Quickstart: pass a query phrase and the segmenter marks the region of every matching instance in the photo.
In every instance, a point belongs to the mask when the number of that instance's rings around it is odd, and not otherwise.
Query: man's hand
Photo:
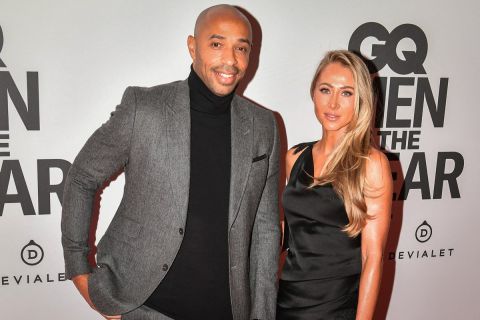
[[[121,319],[121,315],[115,315],[111,316],[102,314],[98,311],[93,303],[90,298],[88,290],[88,282],[89,274],[82,274],[74,277],[72,279],[76,287],[82,296],[90,306],[93,309],[101,314],[105,319],[110,320],[119,320]]]

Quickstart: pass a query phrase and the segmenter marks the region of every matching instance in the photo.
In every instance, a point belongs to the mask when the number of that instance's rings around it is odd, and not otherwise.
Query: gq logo
[[[23,247],[21,251],[21,258],[24,263],[31,266],[37,265],[42,261],[44,256],[44,252],[42,248],[36,243],[32,240],[31,240],[28,244]]]
[[[425,220],[416,230],[415,236],[417,240],[418,241],[422,243],[426,242],[431,238],[432,234],[432,228]]]
[[[427,38],[425,34],[418,26],[411,24],[403,24],[393,29],[391,33],[381,24],[374,22],[368,22],[358,27],[353,33],[349,42],[348,49],[354,52],[361,53],[361,48],[363,43],[367,38],[372,37],[380,42],[372,45],[369,56],[375,57],[370,60],[377,70],[369,66],[370,72],[374,73],[382,69],[387,65],[396,73],[404,75],[412,73],[419,74],[426,74],[423,64],[427,56],[428,46]],[[403,59],[397,55],[397,49],[399,42],[405,38],[409,38],[415,43],[416,51],[403,51]]]

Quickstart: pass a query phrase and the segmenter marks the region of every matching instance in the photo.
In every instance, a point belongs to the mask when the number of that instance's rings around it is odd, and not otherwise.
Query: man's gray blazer
[[[62,222],[62,237],[67,277],[89,273],[89,293],[97,309],[104,314],[122,314],[141,306],[162,280],[173,262],[182,242],[185,227],[189,194],[190,148],[190,113],[189,90],[186,80],[149,88],[128,87],[121,102],[110,119],[91,136],[76,158],[67,177],[63,203]],[[276,278],[280,238],[278,209],[279,141],[276,123],[272,112],[257,106],[236,95],[232,100],[231,119],[231,180],[228,219],[229,274],[231,302],[234,319],[274,319],[277,293]],[[95,193],[112,175],[122,169],[125,173],[125,185],[123,197],[116,213],[105,234],[97,245],[97,267],[93,268],[87,263],[89,229]]]

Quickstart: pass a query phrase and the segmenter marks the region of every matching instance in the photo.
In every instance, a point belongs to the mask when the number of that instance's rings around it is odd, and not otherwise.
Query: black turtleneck
[[[190,182],[188,212],[183,242],[173,264],[163,280],[145,304],[174,319],[179,320],[201,319],[224,320],[232,319],[229,284],[228,223],[231,158],[230,108],[234,93],[220,97],[211,92],[192,68],[188,80],[190,92],[191,135]]]

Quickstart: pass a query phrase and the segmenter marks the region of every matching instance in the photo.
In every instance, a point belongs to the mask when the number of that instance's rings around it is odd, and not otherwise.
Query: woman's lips
[[[326,119],[327,119],[331,121],[336,121],[340,116],[330,113],[324,113]]]

